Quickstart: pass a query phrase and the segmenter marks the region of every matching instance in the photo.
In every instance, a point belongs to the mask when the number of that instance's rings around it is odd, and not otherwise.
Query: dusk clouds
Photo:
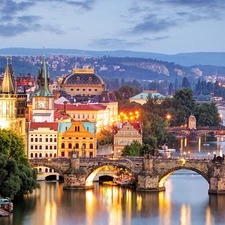
[[[42,47],[44,43],[46,47],[74,48],[100,50],[110,50],[123,49],[149,51],[172,52],[172,44],[177,45],[181,48],[174,51],[180,52],[188,50],[188,43],[190,51],[204,51],[204,46],[206,51],[219,51],[219,44],[225,36],[224,31],[220,30],[225,25],[224,21],[225,17],[225,0],[115,0],[9,0],[1,0],[0,9],[0,37],[3,41],[1,47],[11,47],[10,44],[16,38],[19,47]],[[217,34],[219,40],[215,40],[215,48],[212,44],[209,50],[209,41],[214,42],[210,35],[209,30],[213,30],[214,35]],[[183,39],[186,39],[185,45],[181,43]],[[200,38],[201,33],[204,37]],[[221,50],[225,50],[225,46]]]

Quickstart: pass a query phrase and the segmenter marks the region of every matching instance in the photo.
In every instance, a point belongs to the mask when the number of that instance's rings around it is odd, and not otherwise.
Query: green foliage
[[[132,86],[126,85],[121,87],[120,86],[119,90],[115,91],[115,94],[118,101],[122,101],[127,100],[132,97],[140,93],[140,91],[136,88]]]
[[[97,138],[97,143],[98,147],[101,146],[108,144],[112,144],[113,142],[113,137],[111,132],[105,129],[103,129],[98,133]]]
[[[29,164],[29,163],[24,151],[24,146],[23,139],[13,132],[14,131],[2,129],[0,132],[0,195],[9,197],[13,199],[17,195],[21,195],[29,193],[32,193],[33,189],[39,187],[37,180],[37,171],[32,169]]]
[[[122,156],[140,156],[141,154],[142,146],[138,141],[134,140],[130,145],[126,145],[122,151]]]
[[[219,116],[218,110],[215,104],[216,103],[209,103],[211,104],[205,103],[201,104],[203,105],[197,105],[194,110],[194,114],[196,118],[197,124],[197,126],[219,126],[221,122],[221,120]]]

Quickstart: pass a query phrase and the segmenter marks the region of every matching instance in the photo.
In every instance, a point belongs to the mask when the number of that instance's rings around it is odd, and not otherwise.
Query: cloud
[[[1,0],[0,9],[0,13],[3,15],[15,14],[19,12],[24,11],[31,7],[35,5],[35,2],[29,1],[24,1],[17,3],[16,1],[10,0]]]
[[[169,18],[160,18],[155,14],[149,14],[142,20],[144,21],[136,25],[132,28],[130,32],[134,34],[144,33],[148,33],[150,32],[155,33],[168,30],[171,27],[178,26],[178,22],[176,20]]]
[[[153,33],[162,32],[166,32],[175,27],[188,25],[189,23],[201,21],[212,20],[221,20],[224,18],[225,0],[141,0],[129,9],[132,15],[138,14],[136,21],[130,29],[129,33],[136,34]]]

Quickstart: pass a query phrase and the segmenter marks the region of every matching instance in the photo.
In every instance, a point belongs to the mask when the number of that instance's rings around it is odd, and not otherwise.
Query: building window
[[[38,158],[38,154],[36,152],[35,154],[35,158]]]
[[[42,158],[42,153],[41,154],[40,152],[39,157]]]
[[[48,150],[48,146],[46,146],[46,150]]]
[[[52,145],[50,145],[50,151],[52,149]]]
[[[33,149],[33,145],[29,146],[32,148],[30,149]]]
[[[54,138],[54,142],[57,142],[57,140],[58,139]]]
[[[78,75],[76,78],[77,81],[80,81],[80,77]]]
[[[79,145],[80,144],[76,143],[75,148],[78,149],[79,149]]]
[[[39,149],[42,149],[42,145],[41,146],[40,144]]]
[[[97,89],[94,90],[97,91]]]
[[[38,149],[38,147],[39,146],[35,145],[35,149]]]
[[[48,142],[48,138],[46,138],[45,141]]]
[[[61,156],[64,157],[65,157],[65,152],[61,152]]]
[[[61,145],[61,148],[65,148],[65,144],[63,142]]]
[[[79,89],[76,90],[79,91]]]
[[[57,148],[57,146],[54,146],[55,151]]]
[[[31,152],[30,157],[33,158],[33,153],[32,154]]]
[[[85,91],[85,89],[82,90]]]
[[[52,142],[52,138],[50,138],[50,142]]]
[[[48,153],[47,154],[46,152],[45,157],[48,157]]]
[[[92,81],[92,77],[89,77],[88,80],[91,81]]]
[[[68,148],[72,149],[70,148],[72,148],[72,144],[70,142],[68,145]]]
[[[88,90],[91,91],[91,89]]]
[[[33,142],[33,138],[31,138],[31,142]]]
[[[75,89],[70,89],[70,91],[73,91]]]
[[[93,144],[91,142],[90,147],[90,149],[93,149]]]
[[[39,141],[42,142],[42,138],[40,138]]]
[[[35,142],[38,142],[38,138],[35,138]]]

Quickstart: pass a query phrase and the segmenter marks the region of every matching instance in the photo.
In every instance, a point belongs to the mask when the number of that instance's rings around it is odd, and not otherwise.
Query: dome
[[[94,69],[74,69],[72,74],[68,75],[62,83],[64,85],[93,85],[91,84],[98,85],[104,85],[104,83],[101,77],[98,75],[94,73]]]

